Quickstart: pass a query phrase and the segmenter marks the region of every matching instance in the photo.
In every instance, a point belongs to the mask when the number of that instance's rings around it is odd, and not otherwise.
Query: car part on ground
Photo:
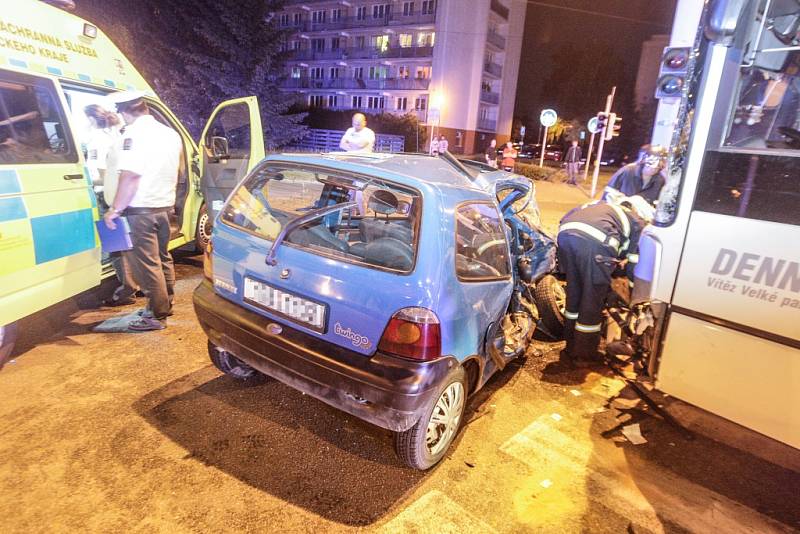
[[[540,313],[540,317],[544,332],[554,339],[561,339],[564,333],[566,297],[564,289],[557,278],[552,275],[546,275],[536,284],[534,292],[537,308]]]

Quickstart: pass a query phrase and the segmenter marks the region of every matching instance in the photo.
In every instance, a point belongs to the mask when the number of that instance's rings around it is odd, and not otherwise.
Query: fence
[[[306,137],[282,150],[286,151],[317,152],[325,152],[340,151],[339,144],[345,132],[340,130],[309,129]],[[383,134],[376,134],[376,140],[374,150],[377,152],[404,152],[404,137],[399,135]]]

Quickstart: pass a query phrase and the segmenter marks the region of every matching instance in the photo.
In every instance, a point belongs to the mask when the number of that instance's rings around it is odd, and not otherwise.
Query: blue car
[[[479,390],[493,374],[524,354],[544,310],[556,310],[555,247],[552,240],[520,217],[533,201],[529,182],[519,178],[482,180],[450,156],[338,153],[319,155],[276,155],[267,157],[234,189],[218,216],[204,260],[205,279],[194,293],[195,312],[209,340],[210,359],[220,371],[246,382],[256,383],[269,376],[364,420],[395,432],[395,451],[408,466],[429,469],[443,457],[461,426],[467,396]]]

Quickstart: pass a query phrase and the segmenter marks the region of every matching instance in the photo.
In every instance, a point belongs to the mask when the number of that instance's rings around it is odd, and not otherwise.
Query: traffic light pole
[[[606,130],[609,126],[607,123],[604,128],[600,132],[600,137],[593,175],[591,193],[591,198],[595,197],[600,168],[600,164],[602,156],[606,134]],[[606,104],[604,112],[606,116],[609,116],[615,95],[616,90],[616,86],[614,86],[611,92],[607,97]]]
[[[588,171],[591,164],[592,151],[594,143],[596,133],[594,131],[591,135],[590,140],[587,156],[586,165],[584,170],[584,174],[583,181],[586,181],[588,177]]]

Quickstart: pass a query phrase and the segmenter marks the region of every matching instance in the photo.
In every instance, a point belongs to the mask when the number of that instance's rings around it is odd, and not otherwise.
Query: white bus
[[[667,184],[662,192],[654,223],[642,237],[632,301],[649,303],[656,321],[647,351],[647,369],[659,390],[792,446],[800,449],[800,1],[788,0],[679,0],[670,45],[665,54],[657,95],[660,99],[652,141],[671,147]]]

